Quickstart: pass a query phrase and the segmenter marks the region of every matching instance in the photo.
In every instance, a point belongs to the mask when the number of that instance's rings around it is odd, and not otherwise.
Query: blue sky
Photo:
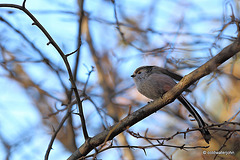
[[[154,47],[161,47],[164,43],[163,38],[180,46],[185,42],[190,42],[189,38],[195,41],[199,38],[206,38],[207,44],[199,46],[201,48],[207,47],[214,42],[214,38],[223,24],[222,19],[225,1],[221,0],[210,0],[178,2],[184,4],[180,8],[175,1],[161,1],[153,0],[149,1],[128,0],[116,1],[118,9],[124,8],[124,14],[137,21],[145,21],[142,23],[142,29],[147,29],[149,22],[153,30],[160,32],[177,32],[179,24],[174,24],[175,20],[182,20],[191,24],[181,27],[179,32],[188,32],[200,35],[195,37],[176,37],[176,35],[163,35],[148,33],[148,36],[151,46],[145,46],[141,43],[141,39],[135,44],[140,46],[144,49],[150,49]],[[23,134],[23,138],[29,139],[26,146],[19,148],[17,144],[11,152],[16,152],[12,158],[13,160],[28,159],[42,159],[44,155],[51,137],[49,128],[45,128],[41,123],[41,117],[28,97],[29,95],[20,87],[18,83],[3,77],[7,73],[0,67],[0,101],[0,120],[0,131],[6,140],[12,144],[19,142],[19,134]],[[132,47],[117,47],[117,42],[116,37],[119,36],[115,26],[98,22],[94,18],[102,19],[106,21],[115,23],[113,8],[112,4],[99,0],[94,0],[90,1],[86,1],[84,8],[90,15],[90,27],[96,49],[102,51],[113,52],[116,56],[112,56],[112,62],[122,68],[120,72],[128,83],[130,87],[133,83],[129,77],[136,68],[141,65],[155,65],[164,66],[165,62],[160,59],[145,55]],[[37,18],[40,22],[48,31],[65,53],[69,53],[76,50],[77,24],[77,14],[76,1],[67,1],[61,0],[56,1],[38,0],[27,0],[26,6]],[[30,40],[36,44],[46,56],[64,69],[64,65],[60,57],[54,48],[50,45],[46,45],[47,40],[41,32],[36,28],[25,14],[12,8],[15,13],[11,15],[6,13],[6,9],[0,8],[0,15],[9,21],[17,28],[27,35]],[[49,71],[45,65],[33,65],[27,62],[24,66],[27,72],[31,75],[33,80],[41,84],[42,88],[50,90],[57,97],[62,98],[61,93],[63,89],[60,84],[55,75]],[[89,55],[89,50],[84,40],[81,48],[82,54],[80,81],[85,81],[87,77],[87,69],[83,66],[86,65],[89,69],[94,64]],[[2,42],[2,44],[13,51],[18,51],[15,41],[22,41],[21,37],[16,36],[4,23],[0,22],[0,31],[6,30],[12,35],[11,40]],[[66,159],[71,153],[67,152],[59,142],[55,141],[53,148],[50,155],[50,159]],[[162,117],[153,116],[132,127],[133,130],[141,127],[143,131],[153,119],[160,121],[164,121],[166,115],[163,112]],[[24,52],[20,52],[22,59],[31,57],[31,60],[39,60],[40,56],[33,51],[30,46],[22,46],[26,48]],[[150,6],[152,2],[157,6],[152,12],[153,17],[146,17],[145,11],[146,6]],[[181,59],[185,58],[185,53],[179,51],[174,51],[168,56]],[[208,49],[195,52],[196,57],[205,57],[209,55]],[[113,157],[119,153],[113,149],[99,156],[107,160],[106,155],[111,153]],[[21,4],[22,1],[16,0],[0,0],[0,4],[7,3]],[[231,27],[224,32],[225,35],[236,35],[235,28]],[[98,75],[94,72],[91,76],[90,80],[90,84],[95,84]],[[47,11],[70,11],[67,14],[43,13]],[[0,142],[0,159],[5,158],[5,152]],[[95,107],[90,105],[89,110],[86,111],[86,115],[91,115]],[[220,42],[224,48],[229,42],[224,40]],[[140,11],[143,15],[143,20],[137,19]],[[207,38],[201,35],[209,34],[213,38]],[[74,56],[69,58],[70,63],[74,61]],[[68,78],[63,81],[70,86]],[[154,158],[153,154],[148,154],[148,158]],[[215,55],[220,49],[213,49]],[[192,69],[183,71],[185,75]],[[129,141],[133,142],[136,140],[130,138]],[[158,122],[152,126],[159,126]],[[119,22],[123,19],[120,15]],[[143,105],[147,100],[142,100]],[[33,132],[29,133],[29,127]],[[80,139],[78,146],[82,144]],[[226,14],[229,19],[229,12]],[[207,18],[203,21],[199,19]],[[212,22],[212,18],[217,20]],[[151,22],[147,20],[151,18]],[[94,135],[94,131],[90,132]],[[96,117],[96,124],[98,120]]]

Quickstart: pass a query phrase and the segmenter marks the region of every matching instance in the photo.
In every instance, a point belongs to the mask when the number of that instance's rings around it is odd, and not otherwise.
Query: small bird
[[[155,100],[162,96],[176,85],[176,83],[173,79],[180,81],[183,77],[179,75],[169,71],[166,69],[156,66],[142,66],[138,68],[137,68],[131,76],[132,77],[134,81],[138,91],[145,96],[150,99]],[[207,125],[203,120],[201,117],[191,104],[186,100],[182,94],[177,98],[179,100],[195,119],[198,123],[200,130],[201,133],[206,142],[209,143],[210,139],[211,139],[211,135],[207,128],[205,128]]]

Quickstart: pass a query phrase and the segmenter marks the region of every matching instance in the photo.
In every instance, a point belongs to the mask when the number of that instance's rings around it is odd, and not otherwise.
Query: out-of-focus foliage
[[[108,0],[98,0],[84,1],[83,9],[84,15],[81,20],[81,1],[67,1],[27,0],[25,6],[39,21],[57,43],[66,55],[72,53],[68,58],[81,97],[88,132],[90,136],[94,136],[121,119],[128,115],[130,108],[132,112],[144,105],[149,101],[136,91],[130,76],[135,69],[142,65],[156,65],[164,67],[183,75],[197,68],[210,59],[233,41],[237,34],[237,29],[235,25],[224,25],[231,21],[231,16],[239,17],[239,1],[214,0],[210,1],[179,1],[175,0],[167,1],[152,0],[148,1],[128,0],[115,0],[115,4]],[[75,100],[66,67],[60,55],[43,34],[22,11],[8,7],[0,9],[0,142],[0,159],[43,159],[52,136],[67,113],[67,106]],[[239,55],[236,55],[218,68],[215,72],[201,79],[186,96],[189,101],[197,107],[208,124],[239,121],[239,104],[240,94]],[[209,149],[192,149],[187,152],[176,147],[185,144],[192,147],[201,146],[207,146],[198,132],[188,132],[185,140],[182,133],[163,143],[172,146],[152,147],[145,149],[111,148],[97,155],[98,159],[143,159],[158,159],[165,158],[190,159],[202,157],[209,158],[216,156],[216,154],[203,154],[203,151],[232,151],[236,154],[222,155],[217,156],[232,159],[239,157],[239,132],[234,132],[228,140],[225,135],[230,136],[229,132],[210,130],[213,136]],[[114,146],[137,146],[141,147],[161,142],[156,140],[151,141],[145,137],[170,137],[179,131],[185,131],[189,128],[196,127],[196,123],[191,121],[185,108],[176,101],[175,102],[133,126],[128,131],[116,137],[112,142]],[[71,107],[72,112],[59,131],[50,152],[50,159],[65,159],[81,145],[84,141],[81,122],[78,113],[77,105]],[[0,4],[7,3],[22,4],[22,1],[0,0]],[[220,127],[232,129],[232,125],[227,124]],[[146,138],[137,138],[133,136],[138,133]],[[89,72],[94,66],[93,72]]]

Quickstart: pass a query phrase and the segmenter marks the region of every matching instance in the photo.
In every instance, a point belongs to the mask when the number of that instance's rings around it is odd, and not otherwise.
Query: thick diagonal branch
[[[157,111],[166,105],[172,102],[187,88],[196,81],[212,72],[220,65],[240,51],[240,43],[239,41],[235,41],[235,42],[226,47],[219,53],[203,65],[189,74],[184,77],[175,87],[168,92],[161,98],[143,107],[129,115],[111,127],[105,130],[87,141],[79,147],[79,149],[74,152],[68,159],[69,160],[77,159],[78,158],[83,157],[86,155],[96,147],[103,143],[107,140],[110,140],[128,128],[132,126],[143,119]]]

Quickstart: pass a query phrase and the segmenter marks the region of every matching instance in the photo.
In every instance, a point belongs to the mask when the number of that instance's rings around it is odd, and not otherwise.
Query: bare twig
[[[171,160],[171,158],[164,152],[159,148],[152,143],[154,142],[151,142],[148,138],[143,138],[152,145],[159,151],[169,160]],[[144,137],[147,137],[147,131],[149,130],[146,130],[145,135]],[[163,144],[162,142],[161,144]]]
[[[80,118],[81,119],[83,134],[86,141],[89,138],[87,130],[84,116],[83,111],[82,103],[79,96],[77,87],[75,83],[74,79],[69,62],[68,61],[67,57],[60,48],[55,41],[47,31],[42,25],[35,17],[35,16],[24,7],[19,5],[11,4],[0,4],[0,8],[1,7],[15,8],[20,10],[24,12],[28,17],[32,19],[33,23],[33,25],[36,25],[44,34],[48,39],[50,41],[46,44],[52,44],[54,47],[58,52],[62,58],[66,67],[67,71],[68,71],[69,79],[72,85],[73,90],[75,94],[78,106]],[[25,5],[25,0],[24,3]]]
[[[91,68],[93,68],[88,72],[88,76],[86,81],[84,85],[83,91],[83,95],[87,94],[86,93],[86,88],[91,74],[94,70],[94,69],[93,65]]]
[[[58,133],[62,127],[64,123],[68,118],[72,112],[71,110],[71,106],[69,109],[68,107],[68,110],[66,114],[63,118],[58,127],[55,131],[54,129],[54,134],[53,134],[50,142],[48,146],[48,148],[45,155],[45,160],[48,160],[49,155],[52,148],[53,143]]]
[[[79,67],[80,55],[80,50],[82,42],[81,35],[82,37],[82,24],[84,16],[84,11],[83,7],[84,3],[84,0],[80,0],[77,2],[80,2],[79,5],[80,14],[79,15],[78,32],[78,33],[77,50],[69,54],[66,55],[69,56],[75,53],[77,54],[76,56],[75,65],[73,71],[73,81],[76,81],[77,79],[77,72]],[[71,86],[73,86],[69,94],[68,95],[69,103],[71,100],[71,99],[73,91],[75,92],[74,87],[74,85]],[[87,137],[84,138],[86,138],[89,136],[85,134],[87,133],[83,134]],[[80,117],[81,119],[81,115],[80,113]]]
[[[210,147],[208,146],[189,146],[183,145],[179,146],[175,145],[159,144],[154,144],[142,146],[132,146],[134,145],[130,146],[132,145],[124,146],[113,146],[111,143],[108,147],[101,149],[103,150],[98,151],[98,153],[100,153],[110,149],[119,148],[128,148],[137,149],[141,149],[146,153],[145,149],[158,147],[163,146],[173,148],[177,148],[183,150],[187,150],[200,148],[205,149]],[[93,155],[95,154],[90,154],[92,155],[85,156],[79,159],[83,159],[87,158],[95,156]]]
[[[116,5],[116,1],[112,0],[112,2],[114,6],[114,14],[116,22],[117,27],[116,27],[124,43],[128,44],[133,47],[142,52],[144,52],[142,49],[136,46],[132,43],[127,41],[125,37],[124,38],[124,33],[121,31],[120,24],[118,19]]]
[[[78,47],[77,51],[77,54],[74,68],[73,75],[74,80],[76,80],[77,73],[79,65],[80,55],[80,49],[82,42],[81,35],[82,37],[82,24],[84,17],[84,10],[83,6],[84,4],[84,0],[78,0],[79,4],[78,4],[79,6],[79,10],[80,12],[79,17],[78,30],[78,34],[77,49]]]
[[[183,134],[185,135],[190,132],[194,132],[200,130],[197,128],[195,129],[188,129],[185,131],[179,131],[172,135],[173,136],[165,137],[149,137],[145,134],[144,136],[138,133],[132,132],[134,131],[127,130],[128,133],[132,136],[136,138],[140,138],[144,139],[160,141],[160,140],[164,141],[168,141],[171,140],[178,135]],[[239,129],[222,128],[213,128],[215,127],[219,127],[229,125],[235,125],[240,127],[240,123],[236,122],[224,122],[222,123],[216,123],[212,124],[207,127],[210,130],[215,130],[227,132],[235,132],[240,131]]]
[[[225,145],[229,139],[230,139],[234,132],[228,132],[226,136],[226,138],[224,142],[220,148],[219,148],[218,152],[222,150],[226,145]],[[216,159],[218,155],[217,153],[214,157],[214,159]]]
[[[175,87],[166,93],[163,97],[158,99],[134,112],[125,118],[108,129],[100,133],[92,138],[86,143],[82,144],[83,145],[79,147],[79,149],[74,152],[68,159],[68,160],[72,160],[86,155],[95,147],[101,144],[107,140],[111,140],[112,139],[117,135],[133,125],[148,116],[157,111],[163,107],[167,104],[171,103],[176,97],[193,83],[201,78],[215,70],[217,67],[227,60],[240,51],[240,46],[239,41],[235,41],[235,42],[226,47],[219,53],[210,60],[194,71],[184,77],[183,78]]]

